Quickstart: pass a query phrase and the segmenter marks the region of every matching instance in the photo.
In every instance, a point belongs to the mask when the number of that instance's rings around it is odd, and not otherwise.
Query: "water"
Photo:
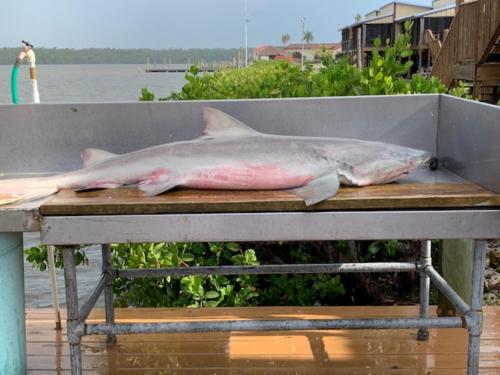
[[[24,267],[25,275],[25,300],[27,308],[48,307],[52,307],[52,299],[50,279],[50,275],[48,271],[42,272],[32,268],[30,264],[25,261]],[[85,250],[89,260],[88,266],[77,266],[77,279],[80,303],[85,301],[97,284],[101,274],[101,249],[97,246],[91,246]],[[61,305],[65,305],[64,276],[63,271],[59,269],[56,271],[59,300]],[[27,248],[38,245],[40,242],[39,233],[24,233],[24,247]],[[104,306],[102,295],[96,306]]]
[[[166,96],[173,91],[179,91],[185,82],[183,73],[145,73],[145,65],[41,65],[37,66],[37,78],[39,87],[41,102],[110,102],[137,101],[142,88],[146,87],[155,94],[157,98]],[[18,80],[19,99],[20,103],[32,103],[28,66],[24,65],[20,69]],[[11,103],[10,78],[12,66],[0,65],[0,104]]]
[[[157,98],[168,95],[171,91],[179,91],[185,82],[183,73],[145,73],[145,65],[39,65],[37,69],[37,73],[41,102],[92,102],[137,101],[142,87],[146,87],[155,94]],[[32,269],[31,265],[25,262],[25,278],[26,306],[30,308],[51,306],[52,300],[49,273]],[[86,253],[90,262],[89,266],[80,266],[78,270],[78,286],[80,299],[84,299],[96,285],[101,272],[100,248],[95,246],[87,249]],[[11,103],[10,82],[11,66],[0,65],[0,104],[6,104]],[[20,103],[31,103],[31,87],[27,65],[22,65],[18,82]],[[57,277],[60,301],[63,305],[65,301],[63,271],[57,270]],[[25,248],[39,244],[39,234],[25,234]],[[98,301],[98,305],[102,305],[102,301]]]

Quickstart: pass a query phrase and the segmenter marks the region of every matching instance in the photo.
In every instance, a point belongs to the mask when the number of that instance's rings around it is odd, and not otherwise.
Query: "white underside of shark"
[[[198,138],[188,141],[170,143],[119,155],[96,149],[85,149],[81,153],[84,164],[83,169],[50,177],[22,179],[0,180],[0,205],[19,201],[36,199],[52,195],[62,189],[81,190],[99,188],[116,188],[126,185],[135,185],[147,195],[158,195],[176,187],[185,187],[201,189],[266,190],[292,189],[293,193],[302,198],[306,205],[312,205],[336,195],[340,184],[360,186],[393,182],[429,160],[430,156],[428,152],[390,144],[352,139],[271,135],[258,132],[225,113],[212,108],[204,108],[205,132]]]

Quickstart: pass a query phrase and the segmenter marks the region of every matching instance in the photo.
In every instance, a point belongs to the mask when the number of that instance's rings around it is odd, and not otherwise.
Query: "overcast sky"
[[[18,46],[21,39],[30,40],[35,46],[66,48],[110,47],[115,48],[188,48],[239,47],[244,45],[244,0],[44,0],[3,0],[0,12],[0,46]],[[335,42],[340,40],[338,29],[353,22],[356,13],[364,14],[385,4],[389,0],[248,0],[249,26],[249,46],[268,44],[280,44],[281,34],[288,33],[292,36],[291,42],[299,42],[301,30],[300,16],[306,17],[306,30],[312,30],[316,42]],[[409,0],[413,3],[430,5],[432,0]]]

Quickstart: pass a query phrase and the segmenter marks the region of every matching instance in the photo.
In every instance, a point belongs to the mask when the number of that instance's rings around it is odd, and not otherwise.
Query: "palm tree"
[[[285,45],[289,42],[291,38],[290,34],[286,33],[281,36],[281,41],[283,45]]]
[[[314,36],[312,32],[312,31],[307,30],[309,31],[305,31],[303,35],[303,41],[308,44],[314,40]]]
[[[362,16],[358,13],[354,18],[356,23],[360,22],[362,18]]]

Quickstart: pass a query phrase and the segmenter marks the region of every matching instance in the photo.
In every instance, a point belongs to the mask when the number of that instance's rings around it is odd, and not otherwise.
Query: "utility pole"
[[[304,16],[300,18],[302,25],[302,37],[301,56],[301,69],[303,72],[304,68],[304,44],[305,26],[305,22],[306,18]]]
[[[247,0],[245,0],[245,67],[249,66],[248,65],[248,21],[249,23],[248,13]]]

